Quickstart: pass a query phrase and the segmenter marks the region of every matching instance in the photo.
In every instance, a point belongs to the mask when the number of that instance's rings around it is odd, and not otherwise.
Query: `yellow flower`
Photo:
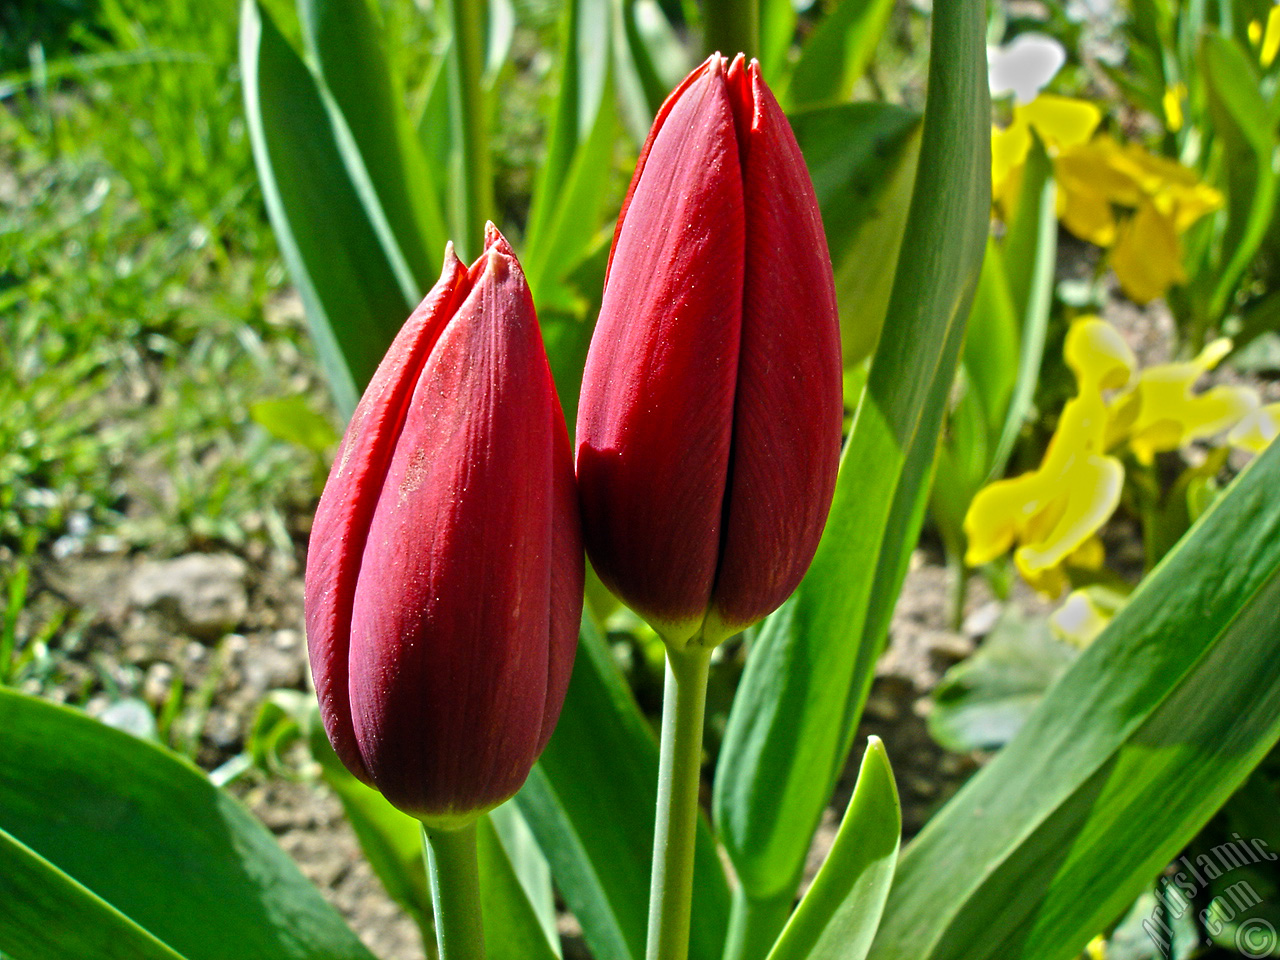
[[[1064,343],[1064,359],[1076,378],[1081,393],[1117,389],[1127,384],[1136,366],[1134,354],[1114,326],[1093,315],[1079,317],[1073,322]]]
[[[1253,388],[1221,385],[1198,394],[1191,391],[1195,383],[1204,373],[1214,368],[1231,349],[1231,340],[1223,338],[1210,343],[1191,361],[1156,365],[1141,372],[1132,388],[1111,402],[1106,430],[1108,448],[1126,440],[1140,462],[1151,463],[1156,453],[1178,449],[1197,439],[1207,438],[1234,426],[1260,405],[1258,395]]]
[[[1267,69],[1271,66],[1280,50],[1280,6],[1273,5],[1269,11],[1264,32],[1263,32],[1259,59],[1262,66]]]
[[[1227,439],[1231,445],[1252,453],[1261,453],[1280,433],[1280,403],[1274,403],[1265,406],[1261,406],[1245,415],[1228,434]]]
[[[1166,89],[1162,99],[1162,105],[1165,116],[1167,129],[1171,132],[1177,132],[1182,128],[1184,121],[1182,102],[1187,94],[1185,84],[1177,83]]]
[[[1086,947],[1086,954],[1089,960],[1106,960],[1106,938],[1100,934],[1092,940]]]
[[[966,561],[971,567],[992,561],[1020,543],[1014,558],[1021,575],[1036,589],[1055,596],[1067,586],[1066,567],[1097,569],[1103,564],[1103,549],[1095,534],[1118,506],[1124,471],[1118,459],[1105,455],[1107,413],[1102,391],[1122,387],[1128,382],[1135,365],[1133,354],[1115,329],[1095,316],[1076,319],[1067,335],[1063,355],[1078,380],[1079,395],[1067,403],[1040,468],[1019,477],[994,482],[976,494],[963,523],[968,542]]]
[[[1028,104],[1016,106],[1013,112],[1013,121],[1007,129],[993,128],[992,155],[993,198],[1007,219],[1011,215],[1021,185],[1022,173],[1032,141],[1032,130],[1041,140],[1052,157],[1087,143],[1101,120],[1101,113],[1095,105],[1083,100],[1043,94]]]
[[[1223,205],[1222,193],[1200,182],[1192,171],[1171,160],[1153,155],[1137,144],[1121,145],[1105,134],[1058,156],[1054,167],[1059,184],[1059,218],[1072,234],[1102,247],[1112,247],[1111,264],[1126,294],[1141,304],[1164,294],[1172,284],[1185,282],[1180,235],[1204,215]],[[1116,218],[1116,207],[1134,211],[1122,222]]]
[[[1075,553],[1085,547],[1083,556],[1094,560],[1097,551],[1086,545],[1118,506],[1124,471],[1118,460],[1103,453],[1107,411],[1101,394],[1090,390],[1067,402],[1040,468],[1019,477],[996,481],[977,493],[963,523],[969,544],[965,561],[973,567],[993,560],[1019,542],[1014,558],[1021,575],[1035,588],[1047,593],[1059,593],[1066,582],[1063,570]]]

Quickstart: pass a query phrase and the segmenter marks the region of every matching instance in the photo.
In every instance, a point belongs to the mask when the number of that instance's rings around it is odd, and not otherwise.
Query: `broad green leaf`
[[[166,750],[96,722],[79,712],[0,688],[0,828],[102,900],[83,906],[86,924],[106,904],[189,960],[224,960],[229,942],[238,956],[306,960],[372,960],[372,956],[262,826],[236,800],[214,787],[202,773]],[[77,927],[62,914],[29,914],[50,904],[41,899],[6,899],[2,913],[13,914],[17,923],[43,923],[57,929]],[[53,893],[54,878],[39,879],[27,876]],[[94,956],[73,949],[62,956]],[[23,959],[6,941],[0,947]]]
[[[854,86],[864,73],[894,7],[892,0],[840,0],[838,6],[823,19],[805,42],[791,78],[780,95],[783,105],[791,108],[845,102],[852,94]]]
[[[989,137],[983,5],[971,0],[935,5],[929,89],[916,182],[887,317],[843,459],[830,518],[811,569],[793,598],[764,622],[755,641],[732,709],[720,758],[714,805],[719,831],[745,890],[761,900],[795,888],[812,834],[847,751],[877,649],[863,639],[875,579],[899,579],[920,517],[944,402],[953,377],[986,236],[990,202]]]
[[[182,960],[181,956],[82,885],[4,831],[0,829],[0,904],[7,905],[0,912],[0,954],[30,960],[65,960],[68,956],[99,960]]]
[[[368,380],[414,304],[406,296],[342,159],[342,152],[316,80],[255,0],[245,0],[242,7],[240,56],[248,126],[268,212],[291,275],[303,299],[312,340],[340,412],[348,418]]]
[[[425,157],[411,127],[400,79],[392,73],[383,31],[367,0],[299,0],[300,17],[308,50],[332,99],[331,106],[352,137],[339,139],[340,147],[356,147],[343,153],[354,183],[367,180],[373,195],[363,196],[372,223],[386,223],[383,244],[402,259],[420,295],[434,283],[448,238]]]
[[[863,760],[855,788],[834,843],[812,884],[769,955],[769,960],[863,960],[869,949],[885,905],[897,861],[901,834],[901,815],[897,791],[889,761],[881,740],[871,737]]]
[[[1010,606],[974,655],[950,669],[933,693],[933,707],[928,716],[929,733],[946,749],[961,753],[976,750],[994,750],[1005,745],[1037,707],[1047,691],[1078,656],[1078,650],[1053,635],[1045,618],[1024,616]]]
[[[1257,74],[1251,61],[1234,41],[1212,32],[1203,38],[1201,56],[1214,132],[1221,139],[1227,198],[1226,226],[1222,239],[1222,262],[1206,278],[1213,288],[1208,302],[1209,319],[1217,321],[1228,308],[1240,279],[1266,234],[1274,212],[1276,200],[1276,174],[1272,163],[1277,144],[1274,120],[1259,91]]]
[[[490,111],[493,100],[485,84],[485,74],[493,48],[501,46],[502,40],[491,29],[486,37],[486,26],[496,27],[500,35],[502,23],[486,24],[487,0],[451,0],[442,6],[447,10],[451,41],[447,49],[444,94],[448,109],[450,151],[446,189],[446,220],[450,235],[464,261],[469,262],[481,254],[485,222],[496,217],[490,135]]]
[[[1010,744],[934,817],[904,854],[871,957],[877,960],[1067,960],[1126,908],[1227,799],[1280,737],[1280,633],[1275,614],[1280,598],[1280,448],[1272,448],[1255,460],[1140,586],[1126,606],[1053,688]]]
[[[549,861],[559,892],[580,923],[594,956],[616,960],[640,960],[645,954],[650,861],[653,847],[653,823],[657,800],[657,744],[597,628],[585,619],[567,699],[553,737],[516,801]],[[700,822],[696,864],[690,960],[720,960],[728,914],[728,888],[709,829]]]
[[[877,103],[857,103],[800,111],[788,117],[806,160],[822,214],[833,266],[841,323],[842,352],[846,368],[854,367],[873,352],[885,318],[915,176],[915,161],[919,143],[919,114],[892,105]]]

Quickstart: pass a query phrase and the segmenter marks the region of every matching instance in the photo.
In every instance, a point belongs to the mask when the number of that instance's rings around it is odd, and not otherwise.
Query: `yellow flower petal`
[[[1102,115],[1098,107],[1088,101],[1045,94],[1041,94],[1029,104],[1015,107],[1014,114],[1016,120],[1030,125],[1045,143],[1051,154],[1084,144],[1090,139],[1101,120]]]
[[[1031,132],[1026,123],[1016,121],[1007,128],[1003,129],[994,127],[991,139],[993,200],[1008,218],[1011,213],[1021,186],[1022,173],[1031,144]]]
[[[1268,14],[1260,54],[1260,63],[1266,69],[1271,66],[1280,50],[1280,6],[1272,6]]]
[[[1127,384],[1136,366],[1136,359],[1131,349],[1113,326],[1095,316],[1083,316],[1073,322],[1066,338],[1064,349],[1065,361],[1076,377],[1081,393],[1120,388]]]
[[[1255,454],[1261,453],[1280,433],[1280,403],[1273,403],[1256,409],[1241,419],[1228,435],[1227,440],[1233,446]]]
[[[1117,507],[1124,473],[1118,460],[1101,454],[1107,419],[1106,405],[1098,392],[1087,392],[1068,401],[1040,468],[1017,478],[999,481],[981,490],[972,502],[963,524],[970,543],[965,561],[971,566],[987,562],[1005,553],[1014,543],[1022,544],[1013,556],[1025,580],[1043,593],[1057,594],[1067,585],[1062,566],[1085,546]],[[1096,549],[1090,544],[1078,558],[1087,562],[1096,558]]]
[[[1261,43],[1263,36],[1263,26],[1261,22],[1257,20],[1251,20],[1248,25],[1247,32],[1249,41],[1253,46],[1257,46]]]
[[[1177,132],[1182,128],[1184,120],[1181,104],[1186,95],[1186,88],[1184,84],[1178,83],[1166,89],[1162,99],[1162,105],[1165,116],[1167,129],[1171,132]]]
[[[1195,395],[1192,390],[1199,377],[1216,366],[1231,349],[1231,341],[1224,337],[1210,343],[1191,361],[1157,365],[1142,371],[1132,391],[1113,403],[1107,437],[1114,442],[1117,422],[1123,415],[1127,420],[1127,430],[1130,447],[1141,462],[1150,462],[1156,453],[1177,449],[1195,440],[1210,437],[1237,424],[1260,405],[1258,394],[1253,388],[1222,385]]]
[[[1061,482],[1060,493],[1061,514],[1052,528],[1036,542],[1026,544],[1015,553],[1015,563],[1030,581],[1049,568],[1060,566],[1066,558],[1097,532],[1119,505],[1124,472],[1120,462],[1113,458],[1092,454],[1077,458]]]
[[[1163,295],[1171,285],[1185,283],[1187,278],[1182,263],[1182,249],[1174,221],[1160,212],[1150,203],[1143,203],[1122,230],[1110,256],[1110,263],[1125,294],[1137,303],[1144,304]]]

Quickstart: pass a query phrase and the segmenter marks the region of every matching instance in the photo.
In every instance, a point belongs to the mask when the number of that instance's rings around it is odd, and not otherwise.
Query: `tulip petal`
[[[467,292],[466,270],[448,246],[441,278],[405,323],[375,373],[353,415],[317,509],[308,551],[305,584],[306,623],[310,660],[322,716],[329,739],[345,765],[368,783],[371,779],[360,755],[352,725],[348,691],[348,664],[351,612],[370,522],[417,380],[456,302]]]
[[[579,413],[577,467],[588,553],[605,583],[673,642],[682,643],[698,629],[711,595],[721,534],[721,515],[729,461],[743,291],[744,225],[739,151],[721,58],[715,58],[670,100],[635,179],[616,237],[600,315],[586,363]]]
[[[521,270],[504,242],[491,236],[488,250],[471,270],[473,287],[450,319],[421,373],[374,512],[352,609],[350,687],[353,724],[365,767],[392,804],[425,818],[470,817],[512,795],[523,782],[542,736],[549,674],[546,632],[550,618],[554,459],[545,433],[556,404],[532,304]]]
[[[731,460],[721,557],[703,641],[712,646],[779,607],[798,584],[814,555],[831,503],[839,460],[843,410],[838,318],[832,271],[819,209],[799,146],[780,107],[761,79],[755,62],[744,71],[739,57],[727,76],[740,116],[747,232],[745,281]]]

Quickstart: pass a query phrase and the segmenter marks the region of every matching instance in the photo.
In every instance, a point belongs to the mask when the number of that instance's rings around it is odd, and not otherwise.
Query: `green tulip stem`
[[[477,844],[477,821],[455,829],[422,826],[440,960],[485,960],[485,945],[481,912]]]
[[[485,53],[483,29],[486,6],[484,0],[450,0],[453,37],[449,63],[452,92],[452,121],[456,163],[451,172],[456,203],[460,204],[453,226],[460,256],[466,263],[479,256],[483,245],[482,234],[484,222],[494,216],[493,179],[483,78]]]
[[[708,54],[718,51],[731,59],[740,51],[750,60],[758,55],[759,37],[759,0],[707,0],[703,6],[704,22],[704,48]]]
[[[689,948],[694,857],[697,826],[704,718],[711,649],[691,645],[681,652],[668,647],[661,736],[658,793],[646,960],[686,960]]]

